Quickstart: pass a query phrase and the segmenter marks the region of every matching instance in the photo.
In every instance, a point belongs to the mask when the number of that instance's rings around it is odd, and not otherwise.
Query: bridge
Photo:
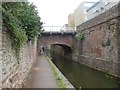
[[[39,47],[38,48],[40,49],[40,46],[48,47],[53,45],[56,46],[61,46],[63,48],[64,54],[64,55],[68,55],[69,57],[72,53],[72,47],[74,43],[74,37],[76,33],[76,31],[61,31],[57,32],[41,32],[41,34],[38,39],[38,45]]]

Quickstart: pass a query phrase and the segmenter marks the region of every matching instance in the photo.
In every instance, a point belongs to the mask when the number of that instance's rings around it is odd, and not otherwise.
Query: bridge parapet
[[[52,32],[54,31],[49,31],[41,32],[42,36],[44,34],[59,34],[57,35],[62,34],[67,34],[71,35],[69,34],[74,35],[76,34],[76,31],[70,30],[72,31],[56,31]]]
[[[45,31],[43,32],[53,32],[51,33],[56,32],[63,32],[61,33],[66,32],[76,32],[76,27],[64,26],[66,25],[62,26],[43,26],[43,28]]]
[[[39,47],[42,46],[46,47],[50,45],[55,45],[53,44],[58,45],[64,45],[70,47],[71,49],[74,43],[74,37],[76,33],[76,31],[68,31],[70,32],[66,31],[62,32],[63,31],[59,32],[58,31],[56,32],[42,32],[40,36],[39,35],[38,44]]]

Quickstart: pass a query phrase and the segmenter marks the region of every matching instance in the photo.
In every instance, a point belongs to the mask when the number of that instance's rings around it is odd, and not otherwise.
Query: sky
[[[62,26],[68,23],[68,16],[70,13],[74,13],[74,11],[79,5],[83,0],[28,0],[28,2],[33,2],[36,6],[39,13],[39,17],[40,16],[42,21],[44,22],[44,26]],[[86,1],[90,1],[92,0],[88,0]],[[91,1],[95,1],[97,0],[93,0]]]

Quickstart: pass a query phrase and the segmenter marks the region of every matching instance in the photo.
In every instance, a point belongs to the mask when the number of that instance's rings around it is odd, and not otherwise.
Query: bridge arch
[[[50,32],[45,33],[47,32],[45,32],[40,35],[42,36],[39,36],[38,40],[38,44],[39,48],[41,46],[47,47],[48,46],[59,47],[60,46],[62,48],[64,56],[70,57],[71,55],[72,57],[72,47],[74,43],[74,37],[75,33],[71,32],[68,33],[67,31],[67,33],[55,32],[51,34]]]
[[[74,41],[74,37],[75,33],[73,32],[65,32],[67,33],[63,32],[65,33],[57,32],[52,32],[54,33],[48,32],[45,32],[41,33],[41,37],[40,35],[38,39],[40,41],[38,41],[40,45],[47,46],[53,44],[65,45],[71,47],[73,46]]]
[[[71,59],[72,57],[72,48],[71,47],[64,44],[51,44],[50,46],[50,50],[53,52],[50,52],[54,54],[52,54],[54,58],[55,53],[56,54],[59,54],[67,58]]]

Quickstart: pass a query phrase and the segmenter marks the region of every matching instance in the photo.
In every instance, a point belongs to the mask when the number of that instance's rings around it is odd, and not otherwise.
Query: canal
[[[76,62],[72,60],[66,59],[65,57],[58,55],[54,55],[54,57],[52,57],[52,60],[53,62],[63,74],[75,88],[80,88],[78,87],[85,88],[117,88],[119,87],[118,82],[118,78],[115,77],[102,72],[86,66],[82,64]]]

